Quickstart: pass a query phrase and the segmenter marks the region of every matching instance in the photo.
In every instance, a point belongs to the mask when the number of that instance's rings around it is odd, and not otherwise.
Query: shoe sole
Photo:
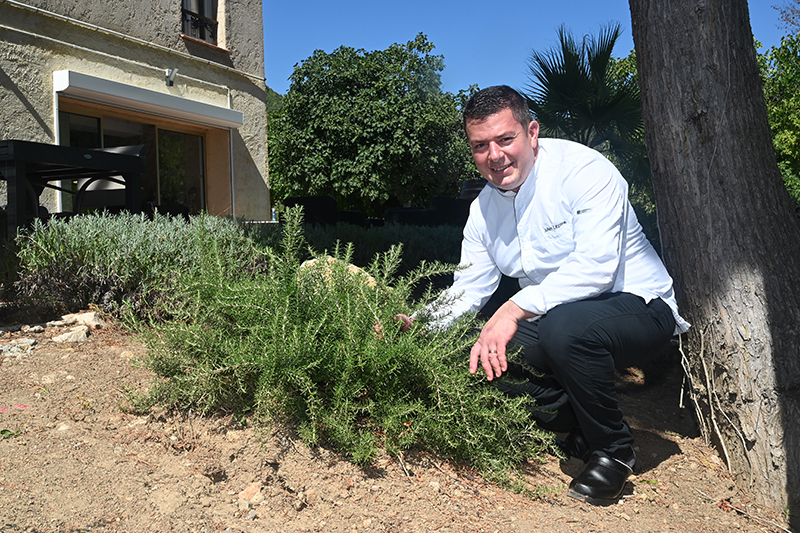
[[[597,506],[609,506],[614,504],[618,502],[621,498],[621,496],[614,499],[599,499],[588,496],[577,492],[570,488],[567,493],[568,496],[578,500],[584,502]]]

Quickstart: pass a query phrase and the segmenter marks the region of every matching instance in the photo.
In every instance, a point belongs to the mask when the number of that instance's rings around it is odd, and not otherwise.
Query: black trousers
[[[628,462],[633,460],[633,437],[617,401],[614,389],[614,369],[640,365],[659,354],[667,345],[674,333],[675,323],[670,307],[662,299],[655,299],[647,304],[641,297],[627,293],[607,293],[598,297],[557,306],[535,322],[521,321],[516,334],[507,348],[521,347],[522,353],[518,362],[510,362],[506,378],[495,382],[500,389],[511,395],[529,394],[537,401],[532,413],[542,427],[554,431],[567,431],[579,427],[593,451],[599,451]]]

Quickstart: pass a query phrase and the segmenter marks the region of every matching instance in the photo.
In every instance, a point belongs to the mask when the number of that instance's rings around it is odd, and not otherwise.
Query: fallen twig
[[[130,454],[125,454],[129,457],[131,457],[136,460],[144,464],[148,465],[152,467],[156,467],[156,465],[145,460],[134,454],[128,453]]]
[[[700,490],[695,488],[696,491],[711,501],[720,504],[725,503],[725,509],[729,511],[733,510],[752,519],[767,523],[787,533],[793,533],[792,531],[773,521],[753,515],[736,506],[731,505],[727,500],[721,500],[714,498]]]
[[[457,476],[449,473],[443,470],[435,461],[431,461],[431,464],[438,470],[443,474],[448,477],[455,480],[460,481],[460,478]]]
[[[303,453],[297,445],[294,439],[288,438],[290,439],[288,439],[295,451],[304,458],[306,459],[310,459],[312,458],[308,456]]]
[[[399,452],[397,456],[400,464],[404,473],[407,478],[408,478],[412,477],[407,469],[404,461],[402,452]]]

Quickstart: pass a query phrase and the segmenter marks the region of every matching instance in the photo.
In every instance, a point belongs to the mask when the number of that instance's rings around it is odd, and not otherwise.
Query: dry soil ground
[[[369,470],[361,470],[326,449],[307,449],[288,432],[264,436],[229,417],[200,417],[192,413],[154,412],[144,417],[125,413],[126,390],[146,387],[151,374],[133,364],[147,349],[117,326],[95,329],[84,342],[60,343],[51,340],[69,327],[60,326],[4,333],[0,346],[25,338],[37,341],[33,347],[0,354],[0,532],[154,532],[442,532],[654,532],[658,531],[737,532],[787,531],[780,517],[754,504],[731,480],[717,454],[699,439],[690,409],[679,409],[680,372],[677,366],[662,368],[660,380],[645,385],[635,376],[620,381],[620,398],[637,438],[639,460],[621,503],[601,509],[567,498],[566,484],[583,466],[579,461],[561,462],[554,456],[527,466],[528,477],[542,494],[535,499],[504,490],[432,456],[407,456],[403,462],[385,458]]]

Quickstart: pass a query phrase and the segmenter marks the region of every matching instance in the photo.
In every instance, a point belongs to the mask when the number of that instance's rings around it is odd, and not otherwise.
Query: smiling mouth
[[[509,168],[512,165],[510,164],[504,166],[495,168],[491,167],[490,168],[491,171],[496,172],[502,172]]]

